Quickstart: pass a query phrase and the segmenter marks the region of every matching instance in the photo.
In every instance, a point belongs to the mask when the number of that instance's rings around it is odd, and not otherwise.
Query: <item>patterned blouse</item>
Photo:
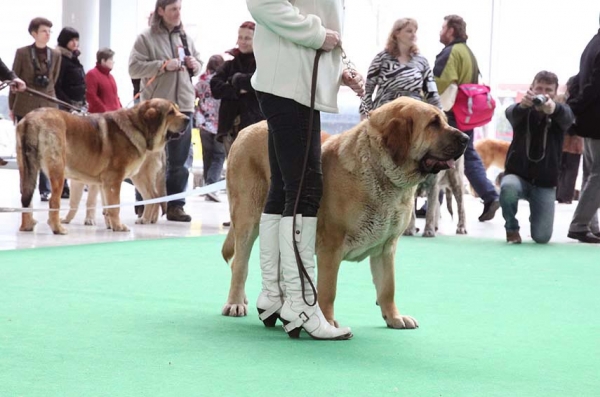
[[[431,105],[441,108],[441,104],[434,78],[428,62],[423,56],[415,54],[409,62],[403,65],[394,57],[384,50],[376,55],[369,68],[365,85],[365,94],[360,109],[361,114],[365,114],[401,96],[408,96],[420,100],[425,100]],[[377,91],[374,101],[373,96],[376,87]]]
[[[218,128],[218,118],[220,103],[221,101],[214,98],[210,88],[210,81],[214,75],[214,73],[210,74],[204,73],[200,77],[198,82],[195,87],[196,94],[196,98],[198,98],[198,104],[195,109],[195,114],[194,114],[196,126],[214,134],[217,134]]]

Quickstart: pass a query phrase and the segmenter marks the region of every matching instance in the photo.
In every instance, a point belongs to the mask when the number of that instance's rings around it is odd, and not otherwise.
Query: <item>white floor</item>
[[[210,235],[227,233],[227,228],[222,226],[222,222],[229,220],[228,207],[225,193],[221,194],[222,203],[207,202],[203,197],[191,197],[187,199],[186,210],[192,217],[192,223],[169,222],[162,216],[156,225],[135,225],[136,218],[132,205],[121,209],[121,216],[124,222],[131,230],[127,232],[115,232],[105,229],[101,215],[97,216],[97,226],[83,226],[84,210],[79,211],[76,218],[67,226],[69,234],[61,236],[53,234],[46,223],[47,212],[40,212],[35,215],[38,223],[34,232],[19,232],[20,214],[1,212],[7,208],[20,208],[20,201],[18,171],[0,168],[0,250],[4,250],[121,241]],[[467,225],[469,236],[495,238],[503,242],[505,238],[504,223],[500,209],[492,221],[482,223],[477,220],[484,206],[478,200],[468,195],[466,199]],[[577,244],[579,243],[566,237],[569,223],[577,202],[571,205],[557,205],[556,210],[554,234],[551,243],[556,244]],[[526,201],[520,203],[518,218],[521,224],[521,234],[525,243],[530,243],[528,218],[529,213]],[[447,211],[443,208],[439,234],[452,236],[455,232],[455,225]],[[124,204],[133,202],[134,196],[133,186],[123,183],[121,200]],[[39,195],[35,192],[33,208],[47,208],[48,204],[39,200]],[[419,219],[416,226],[422,229],[424,221]],[[63,207],[68,207],[68,200],[62,200]],[[85,193],[80,208],[84,207]]]

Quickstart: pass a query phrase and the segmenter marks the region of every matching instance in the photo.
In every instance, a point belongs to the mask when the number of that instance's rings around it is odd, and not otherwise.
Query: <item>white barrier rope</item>
[[[87,209],[102,209],[119,208],[129,206],[152,204],[160,203],[180,199],[191,196],[199,196],[225,189],[226,185],[225,179],[216,183],[209,185],[196,188],[189,191],[148,200],[110,205],[98,207],[86,208]],[[67,211],[72,208],[48,209],[50,208],[22,208],[0,207],[0,213],[16,213],[37,212],[60,211]],[[78,207],[73,209],[78,209]]]

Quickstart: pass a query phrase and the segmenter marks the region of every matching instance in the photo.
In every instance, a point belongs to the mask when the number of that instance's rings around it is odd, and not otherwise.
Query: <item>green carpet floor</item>
[[[219,314],[228,292],[230,271],[219,256],[223,236],[214,236],[0,252],[0,397],[69,396],[279,396],[501,396],[600,396],[600,250],[594,247],[561,244],[508,246],[504,242],[460,237],[401,238],[397,258],[397,301],[401,311],[420,320],[420,329],[408,331],[386,329],[378,308],[367,262],[342,264],[336,311],[340,323],[351,326],[355,335],[351,341],[331,342],[313,341],[304,332],[300,340],[290,340],[280,327],[265,329],[256,317],[254,303],[261,284],[257,252],[253,252],[247,288],[251,314],[244,318],[226,318]]]

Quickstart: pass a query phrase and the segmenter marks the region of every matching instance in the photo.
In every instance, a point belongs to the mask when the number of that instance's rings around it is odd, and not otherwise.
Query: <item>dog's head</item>
[[[388,151],[394,163],[408,172],[418,172],[423,175],[435,173],[454,167],[454,163],[464,152],[470,139],[467,135],[450,126],[443,112],[436,107],[414,99],[403,97],[382,106],[371,113],[369,121],[369,132],[380,135],[382,144]]]
[[[148,150],[153,151],[161,150],[168,140],[180,138],[185,131],[190,121],[189,117],[179,111],[178,106],[170,101],[163,99],[156,98],[140,103],[135,109],[137,121],[143,126],[143,131],[146,138]]]

